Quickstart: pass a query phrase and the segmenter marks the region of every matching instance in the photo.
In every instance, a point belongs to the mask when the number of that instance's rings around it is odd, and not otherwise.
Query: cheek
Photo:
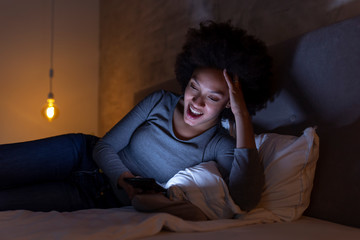
[[[186,101],[187,100],[191,100],[194,96],[194,94],[192,94],[191,89],[186,88],[184,94],[184,100]]]
[[[185,92],[184,95],[184,103],[187,104],[187,103],[191,97],[190,96],[190,95]]]
[[[225,104],[223,103],[218,103],[214,104],[207,104],[206,107],[207,105],[207,110],[208,112],[213,114],[216,115],[220,114],[224,109],[226,105],[226,102]]]
[[[187,86],[184,91],[184,93],[183,91],[184,97],[188,95],[189,93],[189,86]]]

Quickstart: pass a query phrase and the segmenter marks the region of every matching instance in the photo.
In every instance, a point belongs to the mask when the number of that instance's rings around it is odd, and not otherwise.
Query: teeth
[[[190,109],[192,113],[197,115],[201,115],[202,113],[197,111],[190,106]]]

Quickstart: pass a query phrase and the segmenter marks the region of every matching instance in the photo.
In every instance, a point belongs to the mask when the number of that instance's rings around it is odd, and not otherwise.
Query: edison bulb
[[[55,101],[54,98],[48,98],[47,100],[47,104],[45,104],[42,110],[42,115],[50,122],[56,118],[58,117],[59,113],[58,107],[55,105]]]

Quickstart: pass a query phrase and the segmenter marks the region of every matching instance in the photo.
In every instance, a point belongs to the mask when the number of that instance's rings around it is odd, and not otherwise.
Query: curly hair
[[[213,68],[222,70],[226,69],[230,76],[236,75],[239,77],[248,111],[252,116],[257,111],[265,107],[267,101],[270,97],[270,84],[271,68],[272,62],[270,57],[267,53],[267,49],[264,43],[253,36],[247,34],[244,30],[232,26],[230,21],[221,23],[216,23],[212,21],[200,22],[200,29],[190,28],[187,33],[186,40],[181,52],[177,55],[175,66],[175,73],[177,81],[179,82],[184,93],[186,87],[192,76],[194,71],[199,68]],[[229,119],[233,118],[231,110],[225,108],[221,118]]]

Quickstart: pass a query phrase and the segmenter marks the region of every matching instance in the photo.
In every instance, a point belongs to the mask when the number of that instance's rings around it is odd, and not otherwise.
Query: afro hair
[[[184,91],[195,70],[201,68],[226,69],[230,76],[236,75],[239,77],[248,111],[252,116],[257,111],[265,107],[267,102],[270,97],[270,86],[271,68],[272,62],[270,57],[267,53],[267,48],[263,42],[248,34],[243,30],[232,25],[230,21],[227,22],[217,23],[210,21],[200,23],[200,29],[190,28],[187,33],[186,40],[181,52],[177,55],[175,66],[175,72],[176,78]],[[232,118],[231,110],[224,110],[222,117],[226,119]]]

